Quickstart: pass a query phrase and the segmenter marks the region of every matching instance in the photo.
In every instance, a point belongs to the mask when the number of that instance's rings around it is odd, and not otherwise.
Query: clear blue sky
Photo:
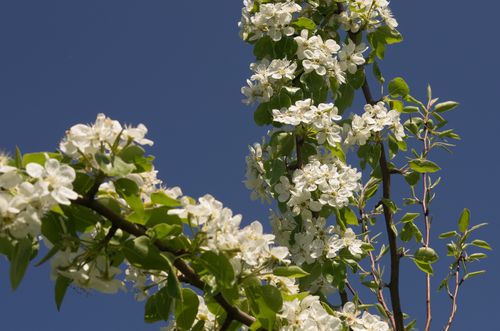
[[[264,131],[253,124],[251,109],[241,104],[240,88],[248,75],[248,65],[252,58],[251,49],[239,39],[237,26],[241,5],[239,0],[206,1],[58,0],[0,1],[0,147],[11,152],[16,144],[25,152],[54,149],[68,127],[78,122],[89,123],[99,111],[126,123],[144,123],[150,130],[150,136],[156,143],[151,152],[157,156],[157,167],[168,186],[180,185],[188,195],[198,196],[209,191],[249,221],[257,218],[267,223],[268,207],[249,200],[249,193],[242,183],[247,145],[259,140]],[[451,125],[463,138],[452,155],[440,152],[436,157],[445,170],[436,205],[432,208],[435,229],[444,230],[454,225],[463,206],[471,209],[474,222],[488,221],[491,226],[480,234],[497,248],[484,265],[489,273],[466,284],[461,293],[460,310],[455,330],[489,329],[497,313],[500,240],[498,236],[500,225],[496,206],[499,183],[498,124],[500,120],[497,104],[500,89],[494,32],[498,30],[499,3],[495,1],[479,5],[451,0],[393,1],[393,7],[406,42],[390,48],[382,68],[387,78],[403,75],[416,95],[422,96],[429,81],[436,95],[461,102],[461,108],[449,116]],[[46,330],[53,331],[71,330],[124,331],[157,330],[159,326],[142,324],[143,303],[135,303],[131,294],[111,296],[69,290],[61,313],[57,313],[53,299],[53,287],[47,267],[31,268],[16,294],[9,289],[7,262],[0,260],[0,329],[8,331]],[[403,274],[404,309],[422,321],[424,300],[423,275],[407,262],[402,264],[409,270]],[[434,329],[440,330],[451,305],[442,292],[436,295]],[[444,268],[438,271],[439,278],[446,272]]]

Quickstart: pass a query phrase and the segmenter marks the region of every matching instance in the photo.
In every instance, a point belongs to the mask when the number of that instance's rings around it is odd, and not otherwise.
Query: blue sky
[[[24,152],[54,149],[67,128],[78,122],[89,123],[100,111],[125,123],[144,123],[150,130],[150,136],[157,144],[149,151],[157,157],[156,166],[168,186],[180,185],[186,194],[197,196],[210,192],[249,221],[256,219],[266,222],[269,207],[249,199],[249,193],[242,183],[247,146],[260,138],[264,130],[253,125],[252,110],[241,103],[240,88],[249,74],[248,65],[253,59],[251,49],[239,39],[237,26],[241,5],[239,0],[206,1],[58,0],[20,0],[0,2],[0,148],[11,152],[16,144]],[[461,108],[448,115],[451,125],[463,138],[451,154],[438,152],[434,155],[444,171],[436,202],[433,207],[435,234],[454,226],[463,207],[471,208],[473,222],[489,221],[490,226],[479,234],[497,248],[500,226],[495,208],[499,183],[498,125],[500,118],[496,105],[499,87],[493,32],[498,30],[496,16],[500,8],[497,1],[479,9],[450,0],[395,1],[392,5],[406,42],[390,48],[381,67],[387,79],[403,75],[417,96],[423,96],[428,82],[432,84],[435,95],[461,102]],[[11,331],[108,330],[135,331],[157,330],[159,325],[146,325],[142,322],[143,304],[135,302],[130,293],[112,296],[69,290],[61,314],[56,311],[53,299],[53,287],[47,267],[31,268],[17,292],[13,293],[9,288],[7,263],[0,259],[0,293],[1,329]],[[489,272],[481,278],[473,279],[462,288],[459,313],[455,330],[483,329],[491,326],[500,290],[497,280],[500,269],[498,250],[482,265]],[[406,261],[402,290],[405,295],[402,308],[422,321],[424,298],[424,276]],[[450,308],[449,301],[442,293],[436,294],[434,329],[441,329]],[[444,266],[435,277],[442,277],[447,270]]]

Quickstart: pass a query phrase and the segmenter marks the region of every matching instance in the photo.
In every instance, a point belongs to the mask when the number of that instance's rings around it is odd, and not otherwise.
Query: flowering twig
[[[121,230],[138,237],[146,235],[146,230],[139,226],[126,220],[108,208],[92,198],[80,198],[74,201],[75,203],[86,207],[93,210],[108,219],[112,224],[114,226]],[[164,245],[157,241],[154,244],[162,251],[172,253],[177,257],[174,261],[174,265],[184,276],[184,280],[191,285],[203,290],[205,289],[206,285],[189,265],[185,261],[178,257],[180,252],[173,251]],[[248,326],[254,323],[255,318],[242,311],[238,308],[232,305],[219,293],[214,296],[214,298],[222,308],[226,311],[228,318],[230,317]]]

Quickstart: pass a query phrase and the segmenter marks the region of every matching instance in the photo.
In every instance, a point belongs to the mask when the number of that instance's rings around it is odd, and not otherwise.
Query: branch
[[[397,235],[395,231],[391,209],[385,204],[383,204],[383,209],[389,244],[391,265],[390,266],[390,280],[389,287],[393,313],[395,323],[396,331],[404,331],[404,320],[401,307],[399,288],[400,258],[398,253],[397,240]],[[388,168],[384,144],[380,142],[381,150],[381,154],[379,162],[382,174],[383,192],[383,199],[390,199],[391,196],[390,191],[391,176]],[[367,87],[366,79],[365,84]]]
[[[459,281],[459,264],[455,272],[455,287],[454,292],[451,296],[452,304],[452,310],[450,316],[446,325],[444,329],[444,331],[448,331],[450,329],[455,317],[457,309],[457,303],[459,288],[463,281]]]
[[[429,207],[427,201],[428,196],[431,194],[431,190],[428,186],[428,173],[424,173],[422,178],[423,184],[423,196],[421,200],[421,204],[424,217],[425,229],[426,234],[425,241],[425,247],[429,247],[430,243],[430,230],[431,226],[430,213]],[[430,329],[432,318],[431,293],[431,275],[426,273],[426,318],[425,331],[429,331]],[[427,156],[430,150],[430,144],[428,124],[429,117],[429,113],[428,109],[425,109],[424,126],[424,136],[422,140],[424,151],[423,152],[424,159],[427,159]]]
[[[367,253],[369,254],[371,271],[372,276],[375,282],[379,285],[375,293],[378,301],[381,305],[383,309],[388,317],[390,323],[393,330],[395,329],[395,323],[394,318],[392,313],[388,307],[384,295],[383,290],[383,286],[380,285],[384,283],[380,276],[380,268],[376,269],[376,262],[372,250]],[[365,232],[364,241],[371,245],[371,240],[369,236],[369,232],[367,223],[365,219],[365,214],[364,209],[360,207],[360,213],[361,221],[363,228],[363,232]],[[350,288],[350,284],[348,285],[352,292],[354,290]]]
[[[113,226],[137,237],[146,235],[146,229],[128,221],[115,213],[111,210],[94,199],[84,198],[79,198],[73,202],[75,203],[84,206],[95,211],[109,220]],[[182,252],[174,251],[157,241],[154,243],[160,251],[169,252],[176,256],[173,264],[183,275],[183,279],[189,284],[201,290],[205,289],[206,285],[196,273],[185,261],[178,257],[180,255],[184,253]],[[221,307],[226,311],[228,318],[230,317],[248,326],[254,323],[255,318],[242,311],[238,308],[232,305],[219,293],[213,297]]]
[[[224,321],[224,322],[219,330],[221,331],[225,331],[228,330],[231,325],[233,320],[232,316],[228,315]]]

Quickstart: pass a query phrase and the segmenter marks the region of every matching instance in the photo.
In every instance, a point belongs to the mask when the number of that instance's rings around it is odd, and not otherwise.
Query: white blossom
[[[357,115],[354,115],[351,122],[351,126],[346,126],[344,131],[347,131],[347,136],[344,143],[347,145],[352,145],[357,144],[363,146],[374,133],[381,132],[384,128],[389,127],[397,140],[402,141],[405,135],[403,126],[400,121],[400,113],[396,110],[392,110],[388,111],[385,103],[381,101],[373,105],[367,104],[364,108],[364,112],[361,116]]]
[[[244,0],[244,6],[242,10],[242,17],[239,23],[241,37],[245,40],[253,41],[261,38],[267,35],[274,41],[279,41],[284,36],[290,36],[294,34],[294,29],[291,25],[294,14],[300,11],[302,7],[293,1],[289,0],[283,2],[273,3],[260,3],[258,12],[254,12],[254,1],[250,0]]]
[[[344,71],[346,71],[351,74],[355,74],[357,70],[357,67],[363,65],[365,62],[365,60],[362,53],[367,50],[366,45],[362,43],[357,46],[350,38],[347,44],[344,44],[342,48],[338,53],[339,63],[340,68]]]
[[[41,184],[46,186],[51,198],[57,203],[65,205],[69,205],[71,201],[76,199],[78,195],[73,189],[72,184],[76,177],[75,171],[72,167],[63,164],[61,165],[59,161],[55,159],[48,159],[43,168],[40,164],[34,163],[30,163],[26,165],[26,171],[29,176],[38,180]]]

